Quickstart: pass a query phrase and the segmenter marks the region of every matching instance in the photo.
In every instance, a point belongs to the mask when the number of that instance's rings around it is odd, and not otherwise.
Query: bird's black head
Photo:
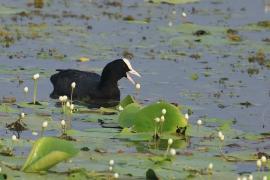
[[[124,77],[128,78],[133,84],[135,84],[134,80],[131,78],[130,74],[133,74],[137,76],[141,77],[140,74],[133,69],[128,59],[122,58],[123,59],[118,59],[111,62],[107,64],[104,68],[102,72],[101,77],[100,83],[102,84],[107,83],[115,84],[117,85],[118,80],[119,80]]]

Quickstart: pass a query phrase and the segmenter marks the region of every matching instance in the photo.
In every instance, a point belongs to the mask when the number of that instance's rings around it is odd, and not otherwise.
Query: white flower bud
[[[189,120],[189,116],[186,112],[185,117],[186,118],[184,119]]]
[[[176,150],[173,148],[171,148],[170,151],[171,156],[175,156],[176,154]]]
[[[261,168],[262,164],[262,162],[259,158],[259,161],[258,159],[256,163],[257,167],[257,168]]]
[[[109,166],[109,171],[112,171],[113,169],[113,167],[111,166]]]
[[[263,176],[263,180],[267,180],[268,179],[267,176]]]
[[[109,163],[110,166],[113,166],[114,164],[114,160],[110,160]]]
[[[63,102],[63,96],[59,96],[59,101],[62,102]]]
[[[225,137],[224,135],[223,135],[219,137],[221,141],[224,141]]]
[[[24,118],[25,117],[25,113],[22,112],[20,115],[21,118]]]
[[[12,135],[12,141],[16,141],[17,139],[16,135]]]
[[[29,90],[28,87],[24,87],[24,93],[28,93]]]
[[[118,111],[123,111],[124,109],[120,104],[118,108],[120,110]]]
[[[76,83],[74,82],[73,83],[72,81],[71,86],[73,90],[76,86]]]
[[[267,159],[266,156],[262,156],[261,159],[262,163],[266,163]]]
[[[156,123],[159,123],[160,122],[160,118],[158,117],[156,117],[155,120]]]
[[[247,177],[245,176],[241,178],[243,179],[241,180],[247,180]]]
[[[213,163],[209,163],[208,168],[210,170],[214,169],[213,168]]]
[[[66,102],[68,98],[65,94],[63,97],[63,102]]]
[[[237,180],[241,180],[241,176],[240,178],[238,175]]]
[[[253,180],[253,175],[251,173],[248,177],[248,180]]]
[[[165,117],[162,115],[160,119],[161,122],[164,122],[165,121]]]
[[[174,140],[170,138],[169,140],[168,138],[168,145],[172,145],[173,141]]]
[[[35,80],[39,79],[40,75],[39,74],[35,74],[34,76],[33,74],[33,79]]]
[[[162,108],[162,114],[165,115],[167,111],[166,111],[165,107],[163,110]]]
[[[43,128],[46,128],[48,126],[48,122],[46,121],[44,121],[42,125]]]
[[[66,124],[65,120],[61,120],[61,125],[63,126],[67,125]]]
[[[182,12],[182,16],[185,17],[187,17],[187,14],[184,12]]]
[[[142,86],[138,83],[137,82],[135,86],[138,91],[141,87]]]
[[[176,11],[174,9],[172,12],[173,15],[176,15]]]
[[[170,21],[168,24],[169,27],[172,27],[173,23]]]
[[[69,101],[67,101],[66,104],[67,107],[71,107],[69,106],[71,105]]]
[[[37,136],[38,134],[38,133],[34,131],[33,130],[32,135]]]
[[[114,173],[114,178],[117,179],[119,178],[119,174],[118,173]]]
[[[71,103],[70,108],[71,111],[74,110],[74,104],[72,104]]]
[[[220,130],[218,133],[218,136],[219,138],[223,136],[223,134]]]
[[[202,120],[198,119],[200,120],[197,120],[197,125],[200,125],[198,126],[202,125]]]

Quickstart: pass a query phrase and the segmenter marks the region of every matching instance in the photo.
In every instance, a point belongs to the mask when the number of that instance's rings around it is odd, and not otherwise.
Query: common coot
[[[54,87],[54,89],[50,96],[52,98],[57,98],[64,95],[70,96],[72,91],[71,85],[74,81],[76,83],[76,87],[73,91],[72,99],[85,103],[90,107],[107,107],[114,106],[118,104],[120,100],[120,91],[118,87],[118,81],[123,77],[125,77],[135,85],[135,81],[132,79],[131,74],[141,77],[139,73],[133,69],[128,59],[122,58],[113,61],[107,64],[104,68],[101,75],[95,73],[71,69],[57,69],[58,73],[52,75],[50,79]]]

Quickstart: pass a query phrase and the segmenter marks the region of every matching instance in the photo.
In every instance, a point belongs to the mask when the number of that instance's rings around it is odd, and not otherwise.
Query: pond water
[[[233,127],[244,132],[257,134],[270,131],[270,91],[269,66],[248,61],[250,57],[262,50],[265,55],[265,59],[269,61],[269,41],[262,41],[270,37],[269,27],[256,27],[257,22],[269,20],[270,16],[270,1],[264,0],[203,0],[193,3],[178,4],[158,3],[151,3],[140,0],[136,1],[122,0],[114,4],[106,1],[84,0],[77,1],[67,0],[59,1],[49,0],[45,1],[42,8],[35,8],[33,2],[28,0],[0,0],[0,32],[10,33],[13,38],[8,48],[5,41],[1,40],[0,55],[0,78],[1,86],[0,97],[7,96],[14,96],[18,102],[31,100],[31,96],[25,97],[23,93],[23,87],[28,86],[31,94],[33,84],[32,75],[39,72],[41,77],[38,83],[38,100],[49,102],[49,106],[53,108],[56,101],[49,98],[52,88],[49,78],[57,69],[66,68],[72,68],[100,73],[103,67],[110,61],[129,54],[133,56],[131,63],[136,70],[141,73],[142,77],[135,80],[141,84],[141,90],[136,94],[135,87],[123,78],[119,83],[122,98],[129,94],[134,95],[143,105],[162,99],[182,105],[186,107],[184,111],[191,109],[190,123],[194,124],[200,118],[234,119]],[[88,124],[77,119],[73,123],[75,129],[82,130],[94,127],[98,127],[98,123]],[[270,145],[268,141],[247,144],[246,146],[251,149],[269,150]],[[235,29],[242,41],[228,39],[227,29]],[[241,163],[235,171],[254,171],[254,166]],[[205,30],[210,34],[199,36],[193,35],[198,30]],[[79,57],[90,57],[90,62],[78,62]],[[51,118],[56,119],[61,115],[54,113]],[[31,137],[31,132],[27,131],[23,135]],[[190,23],[197,26],[188,29]],[[186,13],[188,17],[182,17],[182,12]]]

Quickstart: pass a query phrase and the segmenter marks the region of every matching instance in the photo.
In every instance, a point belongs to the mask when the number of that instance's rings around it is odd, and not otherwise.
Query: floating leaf
[[[122,100],[120,101],[119,106],[123,107],[124,108],[128,105],[132,103],[136,103],[136,101],[133,96],[127,95],[129,96],[127,96]]]
[[[134,121],[136,120],[135,117],[136,117],[136,113],[140,110],[141,106],[140,105],[136,103],[132,103],[132,104],[127,105],[124,109],[119,116],[119,123],[121,127],[132,127],[130,126],[134,125]]]
[[[35,142],[31,151],[22,169],[22,171],[27,172],[34,172],[45,171],[62,161],[68,159],[77,154],[78,150],[74,148],[72,144],[70,142],[56,138],[50,137],[44,137],[39,139]]]
[[[134,130],[140,132],[148,132],[152,131],[153,132],[155,130],[156,122],[153,120],[157,117],[161,117],[162,113],[162,109],[166,109],[166,114],[164,115],[165,119],[162,129],[163,132],[175,132],[178,126],[179,127],[185,127],[187,126],[187,122],[184,116],[183,115],[176,106],[166,102],[158,102],[160,103],[155,103],[147,106],[141,109],[136,115],[134,125]]]

